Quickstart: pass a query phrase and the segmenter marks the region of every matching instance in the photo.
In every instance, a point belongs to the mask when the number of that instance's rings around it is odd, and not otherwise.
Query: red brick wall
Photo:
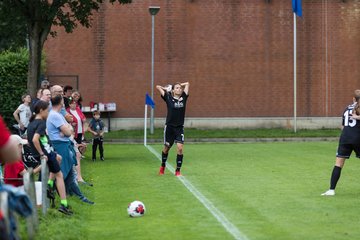
[[[134,0],[132,4],[124,6],[107,4],[103,5],[100,12],[94,15],[93,28],[89,29],[79,27],[71,34],[66,34],[60,28],[57,38],[49,38],[46,44],[47,66],[47,74],[70,74],[79,75],[79,86],[86,106],[90,101],[101,102],[117,102],[118,111],[113,117],[142,117],[144,109],[144,94],[151,91],[151,17],[148,11],[149,5],[157,5],[162,8],[155,18],[155,84],[164,85],[168,83],[187,81],[191,83],[187,117],[261,117],[265,116],[282,117],[293,116],[293,18],[290,0],[271,0],[269,4],[264,0],[166,0],[140,1]],[[350,103],[353,90],[360,87],[359,81],[360,41],[360,2],[353,0],[342,1],[312,0],[303,0],[303,18],[297,18],[298,66],[297,74],[298,117],[339,116],[346,104]],[[155,92],[155,100],[156,104],[155,117],[165,116],[166,110],[159,94]]]

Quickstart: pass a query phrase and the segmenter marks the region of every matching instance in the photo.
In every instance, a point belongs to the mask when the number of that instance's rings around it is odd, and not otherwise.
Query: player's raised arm
[[[160,93],[162,97],[163,96],[165,95],[165,88],[159,85],[156,86],[156,87]]]
[[[188,82],[184,82],[186,83],[181,83],[181,86],[184,87],[184,91],[186,95],[188,95],[190,83]]]

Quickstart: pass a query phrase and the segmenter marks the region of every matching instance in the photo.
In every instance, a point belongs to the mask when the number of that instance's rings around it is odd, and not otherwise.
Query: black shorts
[[[182,126],[177,127],[169,126],[165,125],[164,132],[164,145],[168,147],[171,147],[174,143],[179,143],[184,144],[184,127]]]
[[[360,158],[360,144],[343,144],[339,143],[338,149],[337,152],[336,157],[344,158],[346,159],[350,158],[352,151],[354,151],[356,155],[357,158]]]
[[[48,154],[47,155],[48,160],[47,163],[49,168],[49,172],[53,173],[57,173],[61,170],[60,167],[59,163],[56,159],[57,154],[55,154],[57,153],[52,151]]]

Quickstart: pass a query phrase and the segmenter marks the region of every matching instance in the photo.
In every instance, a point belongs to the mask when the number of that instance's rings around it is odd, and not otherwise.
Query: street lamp
[[[154,99],[154,58],[154,31],[155,15],[159,12],[160,8],[159,6],[149,6],[149,11],[151,15],[152,19],[152,45],[151,64],[151,98]],[[155,109],[151,108],[150,125],[150,134],[153,134],[154,132],[154,110]]]

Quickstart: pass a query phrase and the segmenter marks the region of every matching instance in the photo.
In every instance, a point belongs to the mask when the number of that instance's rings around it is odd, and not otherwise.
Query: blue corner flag
[[[292,0],[292,5],[293,11],[297,16],[302,17],[302,1],[300,0]]]
[[[154,109],[155,105],[155,104],[153,100],[148,94],[147,92],[146,95],[145,104],[150,106],[152,106],[150,107]]]

